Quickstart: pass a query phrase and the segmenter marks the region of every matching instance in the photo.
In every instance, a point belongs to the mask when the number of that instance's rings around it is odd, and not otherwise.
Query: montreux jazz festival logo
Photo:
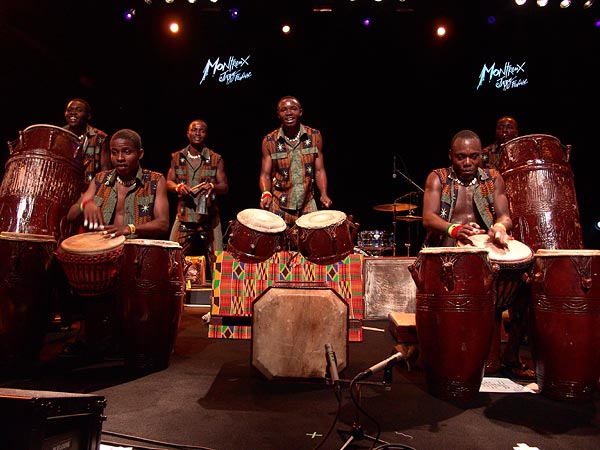
[[[252,73],[250,70],[250,55],[239,58],[232,56],[222,61],[220,57],[213,61],[209,58],[203,70],[203,75],[199,84],[201,85],[208,77],[216,78],[219,83],[223,83],[227,85],[247,79],[252,77]]]
[[[477,87],[478,91],[484,82],[493,85],[498,89],[502,89],[503,91],[524,86],[528,84],[528,80],[525,76],[525,66],[526,62],[514,65],[509,62],[506,62],[503,67],[496,67],[496,63],[493,63],[489,68],[485,63],[479,75],[479,83]]]

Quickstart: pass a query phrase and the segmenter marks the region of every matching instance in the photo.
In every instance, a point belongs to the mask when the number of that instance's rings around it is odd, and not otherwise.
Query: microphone
[[[332,348],[331,344],[327,343],[325,345],[326,355],[328,363],[330,369],[330,373],[332,381],[336,386],[339,385],[339,381],[340,381],[335,354]]]
[[[396,155],[394,155],[393,158],[393,171],[392,178],[397,178],[396,160]]]
[[[405,355],[401,351],[372,366],[368,369],[360,373],[356,377],[356,381],[360,381],[365,379],[377,372],[392,366],[395,363],[403,359],[404,359]]]

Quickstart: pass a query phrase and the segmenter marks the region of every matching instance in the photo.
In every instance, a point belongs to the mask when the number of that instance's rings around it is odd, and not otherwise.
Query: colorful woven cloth
[[[252,302],[258,298],[265,290],[278,283],[313,283],[331,288],[349,305],[349,341],[362,341],[362,320],[364,316],[363,281],[362,267],[363,263],[363,256],[359,254],[351,254],[338,263],[327,265],[314,264],[306,260],[301,254],[294,252],[279,252],[263,262],[257,264],[241,262],[225,251],[217,251],[216,261],[213,273],[211,311],[211,320],[209,326],[209,338],[251,339],[251,327]]]

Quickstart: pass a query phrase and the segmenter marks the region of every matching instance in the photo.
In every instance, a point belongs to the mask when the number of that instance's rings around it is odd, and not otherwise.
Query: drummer
[[[497,169],[499,165],[501,145],[512,139],[518,137],[518,125],[516,120],[510,116],[502,116],[497,120],[495,130],[495,142],[482,149],[481,167],[488,167]]]
[[[293,226],[300,215],[318,210],[314,196],[315,184],[320,193],[320,205],[325,208],[330,208],[332,204],[327,192],[327,178],[322,151],[323,142],[320,130],[301,124],[303,109],[298,99],[291,96],[285,96],[278,101],[276,112],[281,126],[265,136],[262,141],[262,160],[259,184],[261,190],[260,207],[276,214],[282,218],[288,226]]]
[[[451,141],[449,153],[451,167],[435,169],[427,177],[423,202],[423,225],[427,231],[424,246],[455,246],[458,240],[467,240],[470,236],[487,233],[495,244],[504,247],[512,237],[508,234],[512,227],[504,181],[499,172],[494,169],[484,169],[480,168],[482,154],[480,137],[472,130],[462,130],[455,134]]]

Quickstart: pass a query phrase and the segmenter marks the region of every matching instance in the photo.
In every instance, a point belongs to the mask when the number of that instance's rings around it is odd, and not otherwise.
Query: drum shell
[[[351,233],[351,223],[347,218],[340,223],[326,226],[322,228],[305,228],[296,224],[294,229],[297,234],[297,244],[299,252],[309,261],[318,264],[324,265],[337,263],[347,257],[354,249]]]
[[[36,239],[31,235],[16,232],[10,240],[5,235],[0,236],[0,313],[0,366],[7,369],[28,368],[38,360],[40,351],[43,345],[45,334],[52,320],[51,307],[51,287],[50,266],[53,260],[56,243],[54,239]]]
[[[506,190],[513,226],[512,232],[514,237],[523,242],[535,251],[539,249],[583,249],[583,240],[573,174],[569,161],[570,153],[570,146],[564,147],[556,137],[540,134],[517,137],[503,144],[498,168],[505,182]]]
[[[447,248],[436,253],[420,252],[414,264],[408,267],[417,286],[415,319],[421,358],[429,391],[435,396],[445,399],[464,401],[472,400],[478,393],[483,376],[484,367],[489,351],[493,332],[495,311],[493,286],[494,279],[487,251],[480,249]]]
[[[600,375],[600,290],[600,250],[566,250],[553,250],[551,254],[536,252],[530,280],[531,293],[530,324],[533,356],[535,361],[537,380],[542,394],[556,400],[579,402],[592,400]]]
[[[242,223],[236,219],[232,221],[232,230],[228,242],[227,251],[231,253],[234,258],[247,263],[259,263],[264,261],[271,257],[276,252],[286,249],[287,237],[286,231],[274,233],[263,232],[255,230]]]
[[[60,221],[67,213],[71,205],[77,201],[83,188],[83,160],[81,140],[72,133],[61,128],[49,125],[33,125],[21,132],[18,140],[9,144],[11,155],[5,164],[5,172],[0,188],[0,231],[18,232],[53,236],[58,239],[60,235]]]
[[[183,259],[181,246],[170,241],[152,241],[140,239],[129,239],[124,245],[116,288],[118,308],[121,316],[123,335],[123,348],[126,367],[136,371],[146,372],[162,370],[168,367],[174,348],[185,297],[185,283],[183,271]]]

